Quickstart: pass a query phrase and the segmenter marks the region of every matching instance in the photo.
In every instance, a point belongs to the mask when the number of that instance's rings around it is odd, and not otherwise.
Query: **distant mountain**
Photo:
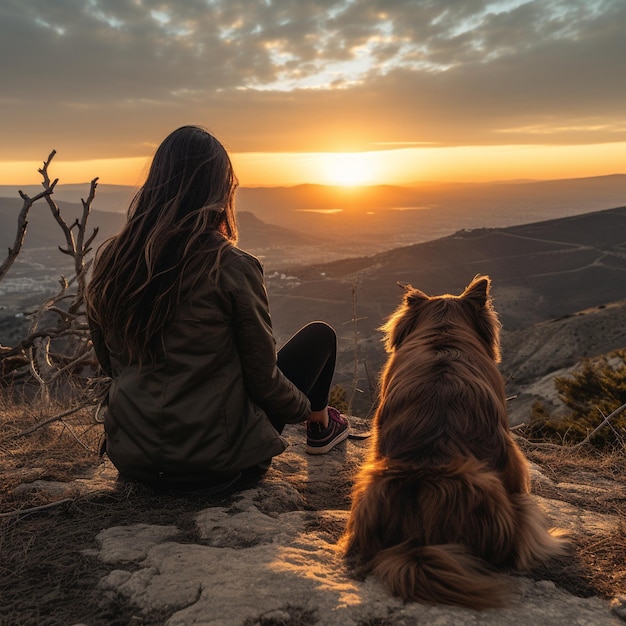
[[[626,204],[626,174],[588,178],[547,181],[479,184],[424,184],[412,187],[380,186],[350,188],[304,185],[288,188],[242,188],[238,194],[238,205],[243,209],[252,211],[263,221],[295,229],[325,238],[347,248],[345,257],[376,252],[408,244],[428,241],[449,235],[462,228],[503,227],[580,214]]]
[[[517,181],[490,183],[422,183],[410,186],[381,185],[360,187],[301,185],[290,187],[242,187],[237,192],[237,209],[254,213],[263,222],[296,230],[350,248],[344,256],[362,255],[368,245],[373,253],[401,245],[432,240],[452,233],[462,228],[501,227],[590,212],[626,204],[626,174],[546,181]],[[99,184],[93,207],[98,211],[125,212],[137,188],[126,186]],[[59,201],[77,203],[89,193],[88,182],[78,185],[57,185],[54,197]],[[18,186],[0,186],[0,196],[18,198]],[[41,191],[40,185],[22,186],[23,191],[32,195]]]
[[[564,179],[541,181],[532,180],[484,183],[423,183],[410,186],[384,185],[353,187],[329,186],[310,184],[297,185],[292,187],[243,187],[238,192],[238,200],[246,205],[262,210],[279,209],[302,210],[344,208],[348,210],[356,208],[368,209],[419,206],[430,203],[449,202],[459,202],[473,209],[476,203],[509,201],[514,198],[521,202],[542,206],[557,199],[563,204],[571,202],[571,198],[574,194],[592,210],[596,203],[612,202],[616,196],[623,199],[626,191],[626,174],[611,175],[573,179]]]
[[[249,212],[240,211],[237,216],[241,238],[241,243],[244,248],[263,251],[269,248],[276,249],[298,246],[313,246],[319,244],[319,239],[299,233],[293,230],[265,223]],[[62,243],[60,239],[61,232],[45,202],[41,201],[33,206],[28,217],[28,227],[25,248],[55,247]],[[18,214],[23,202],[19,199],[0,197],[0,246],[5,248],[12,244],[15,236]],[[123,224],[125,216],[121,213],[93,210],[89,218],[90,228],[99,227],[97,242],[101,242],[116,233]],[[64,218],[70,224],[82,215],[82,206],[75,203],[64,202],[55,198]]]
[[[240,232],[240,245],[243,249],[254,251],[255,255],[269,249],[273,250],[303,246],[312,246],[319,245],[320,241],[317,237],[309,236],[290,228],[285,228],[264,222],[249,211],[238,211],[237,216],[238,225]]]
[[[262,257],[269,271],[279,269],[286,274],[298,276],[301,284],[288,291],[289,302],[301,297],[335,301],[335,291],[346,302],[346,286],[359,279],[358,300],[374,311],[363,324],[371,330],[380,322],[380,314],[389,314],[398,299],[396,280],[411,282],[428,292],[460,290],[477,273],[488,273],[493,277],[505,327],[512,329],[626,297],[626,209],[620,208],[506,227],[460,229],[445,237],[379,252],[378,232],[364,239],[348,234],[339,242],[330,224],[325,231],[298,229],[272,224],[244,210],[238,215],[242,247]],[[31,209],[25,249],[55,249],[61,243],[60,232],[45,203],[41,201]],[[17,213],[21,205],[20,198],[0,198],[0,247],[5,249],[13,243]],[[90,220],[91,227],[99,226],[98,244],[117,231],[123,222],[122,214],[94,210]],[[82,213],[82,208],[74,203],[58,202],[69,224]],[[352,317],[349,302],[340,322]],[[45,261],[33,260],[49,269],[52,262],[47,256]],[[597,184],[599,179],[586,179],[581,185]],[[549,190],[558,180],[549,184],[535,183]],[[519,183],[512,183],[498,188],[515,188]],[[319,265],[320,259],[328,259],[328,263]]]
[[[27,219],[28,223],[27,233],[24,246],[28,248],[55,247],[63,243],[61,239],[62,234],[45,201],[41,199],[31,208]],[[13,244],[16,231],[17,217],[22,205],[22,200],[18,198],[8,198],[0,197],[0,250]],[[122,214],[103,211],[93,210],[88,222],[92,228],[99,226],[100,230],[97,241],[100,242],[115,233],[119,228],[123,219]],[[82,208],[80,204],[61,201],[56,197],[55,199],[66,222],[70,224],[82,216]]]
[[[28,217],[28,228],[21,253],[5,278],[0,284],[0,310],[9,315],[18,313],[41,302],[45,296],[57,289],[59,276],[71,273],[71,259],[59,252],[58,245],[66,246],[63,235],[45,202],[41,200],[31,208]],[[281,264],[290,264],[302,262],[309,258],[316,260],[325,257],[322,251],[324,241],[297,231],[265,223],[249,212],[241,211],[238,215],[241,246],[261,258],[268,271],[273,271]],[[15,198],[0,198],[0,250],[7,250],[14,242],[17,226],[17,217],[23,202]],[[125,219],[122,213],[93,210],[89,218],[88,229],[90,234],[96,226],[100,230],[94,243],[94,248],[119,231]],[[69,225],[82,215],[82,205],[60,201],[55,198],[65,220]],[[326,258],[339,258],[336,254]],[[5,258],[0,255],[0,263]]]
[[[122,213],[125,213],[133,196],[136,191],[135,187],[123,185],[112,185],[99,183],[96,190],[96,196],[93,206],[94,210]],[[90,189],[90,182],[78,184],[59,184],[55,187],[54,196],[56,201],[80,205],[80,201],[88,197]],[[18,190],[20,190],[32,197],[42,191],[42,185],[0,185],[0,198],[19,198]]]
[[[626,174],[542,181],[520,181],[485,183],[425,183],[408,186],[383,185],[360,187],[343,187],[316,185],[303,185],[279,188],[241,188],[238,192],[238,201],[241,207],[253,211],[263,218],[272,215],[279,217],[286,211],[293,212],[328,210],[342,210],[347,212],[420,207],[459,210],[470,213],[479,210],[494,210],[499,207],[509,213],[514,210],[525,212],[530,211],[534,218],[541,218],[548,212],[564,208],[577,213],[615,206],[626,202]]]

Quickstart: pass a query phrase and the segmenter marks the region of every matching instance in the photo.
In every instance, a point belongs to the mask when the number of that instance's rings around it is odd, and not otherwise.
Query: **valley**
[[[476,274],[491,275],[495,305],[503,323],[504,360],[502,367],[513,393],[545,373],[546,362],[558,369],[581,358],[626,345],[626,326],[621,319],[626,291],[626,207],[607,209],[581,210],[581,205],[598,181],[574,185],[568,197],[581,193],[580,199],[568,206],[546,184],[536,183],[547,194],[523,213],[513,210],[523,190],[529,199],[533,184],[499,185],[497,191],[482,189],[483,204],[470,210],[477,197],[468,196],[468,207],[461,207],[460,195],[453,204],[452,191],[438,207],[404,210],[382,205],[403,202],[396,188],[385,196],[376,191],[367,201],[353,189],[351,203],[343,212],[327,213],[320,208],[330,202],[329,189],[315,189],[313,195],[299,197],[303,190],[241,190],[239,221],[241,247],[258,256],[264,264],[276,337],[280,345],[302,325],[314,319],[326,320],[339,331],[339,355],[336,382],[346,388],[355,406],[363,415],[371,410],[378,372],[385,359],[378,328],[399,303],[403,292],[397,283],[409,283],[429,294],[460,293]],[[0,342],[10,346],[26,328],[28,312],[57,289],[60,274],[71,275],[65,256],[58,252],[59,231],[43,202],[32,208],[24,249],[0,286]],[[0,245],[11,246],[20,199],[0,198]],[[123,214],[94,209],[90,226],[99,228],[97,243],[114,234],[122,223]],[[79,204],[58,201],[64,215],[81,214]],[[574,322],[580,322],[575,341],[571,332],[567,341],[558,329],[563,323],[572,329]],[[505,187],[517,192],[507,203],[498,195]],[[623,185],[611,188],[616,197],[626,181],[626,177],[606,177]],[[533,345],[535,335],[542,338],[534,350],[525,354],[523,344]],[[551,348],[545,325],[560,344]],[[544,218],[523,221],[527,215]]]

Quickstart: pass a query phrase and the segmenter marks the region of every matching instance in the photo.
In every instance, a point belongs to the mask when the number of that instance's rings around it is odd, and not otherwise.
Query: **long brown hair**
[[[181,298],[182,281],[189,263],[194,259],[194,272],[216,278],[222,249],[236,243],[238,237],[234,201],[237,182],[229,156],[220,142],[202,127],[184,126],[172,132],[157,149],[146,180],[131,202],[124,227],[118,234],[105,242],[97,252],[92,277],[87,292],[87,314],[103,330],[105,338],[112,338],[117,352],[130,362],[141,362],[154,359],[165,327],[173,320]]]

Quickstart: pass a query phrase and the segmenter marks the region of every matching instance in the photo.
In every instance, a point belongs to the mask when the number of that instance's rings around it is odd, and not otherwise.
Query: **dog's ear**
[[[474,304],[477,309],[481,309],[487,305],[490,301],[491,279],[487,276],[476,275],[470,284],[466,288],[462,294],[461,297]]]
[[[411,287],[409,291],[405,295],[405,300],[409,306],[413,306],[421,304],[426,301],[429,301],[431,298],[427,295],[418,289]]]
[[[491,292],[491,279],[487,276],[477,275],[465,290],[461,296],[465,301],[471,304],[471,307],[474,312],[472,316],[474,319],[477,332],[484,342],[491,357],[497,362],[501,360],[500,349],[500,330],[501,326],[492,303]]]
[[[414,288],[410,285],[406,285],[403,301],[396,311],[380,329],[385,333],[385,348],[387,352],[392,352],[399,347],[416,326],[419,317],[419,313],[422,304],[430,300],[429,296],[419,290]]]

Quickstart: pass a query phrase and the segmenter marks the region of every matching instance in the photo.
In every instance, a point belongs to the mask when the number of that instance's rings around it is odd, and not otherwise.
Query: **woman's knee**
[[[334,328],[327,323],[322,321],[313,321],[306,325],[302,330],[315,336],[317,340],[325,343],[330,342],[336,343],[337,338]]]

